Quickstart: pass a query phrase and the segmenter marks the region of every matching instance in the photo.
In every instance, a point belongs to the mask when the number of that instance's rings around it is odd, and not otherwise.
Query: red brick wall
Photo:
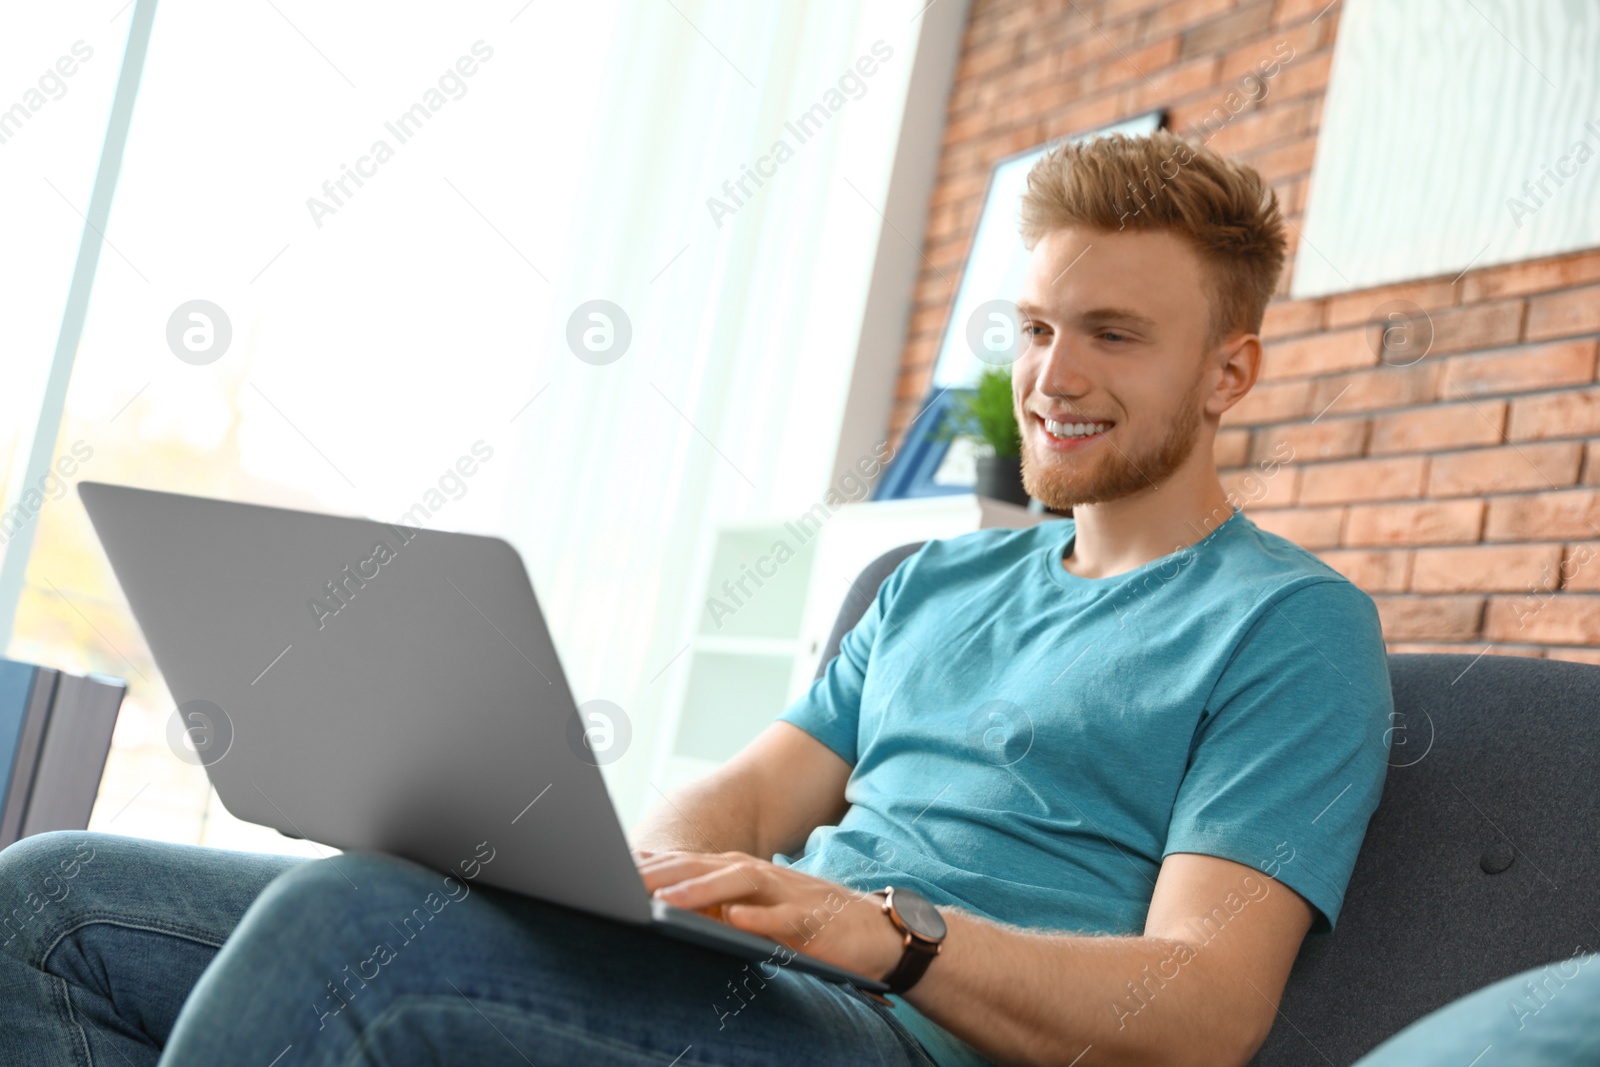
[[[1224,419],[1216,447],[1222,478],[1257,524],[1311,549],[1375,597],[1392,651],[1499,652],[1600,662],[1600,386],[1595,383],[1600,327],[1599,249],[1315,300],[1288,301],[1288,270],[1263,325],[1266,352],[1259,383]],[[1276,187],[1289,219],[1292,268],[1341,5],[1317,0],[974,0],[952,97],[925,242],[925,256],[890,429],[895,444],[929,388],[937,347],[993,162],[1018,150],[1163,106],[1170,127],[1253,165]],[[1406,300],[1426,311],[1435,337],[1425,358],[1381,360],[1367,324],[1375,309],[1390,300]],[[1240,79],[1259,64],[1284,56],[1294,53],[1261,91],[1242,92]],[[1195,124],[1221,105],[1226,113],[1257,96],[1210,136]],[[1265,476],[1258,463],[1292,448],[1292,460]]]

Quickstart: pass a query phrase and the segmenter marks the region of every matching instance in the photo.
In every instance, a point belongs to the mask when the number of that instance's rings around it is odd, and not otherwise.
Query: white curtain
[[[578,701],[606,699],[621,707],[632,725],[631,746],[604,773],[626,826],[659,797],[649,780],[660,711],[682,679],[700,591],[691,587],[698,556],[719,521],[755,515],[793,515],[823,497],[856,349],[920,20],[919,5],[849,0],[831,3],[660,2],[624,5],[588,158],[574,161],[584,175],[564,267],[553,274],[550,322],[537,356],[542,388],[516,420],[512,461],[520,479],[501,523],[528,563]],[[604,365],[578,358],[568,344],[568,313],[593,299],[611,301],[626,313],[632,339],[622,357]],[[607,320],[586,319],[599,343]]]

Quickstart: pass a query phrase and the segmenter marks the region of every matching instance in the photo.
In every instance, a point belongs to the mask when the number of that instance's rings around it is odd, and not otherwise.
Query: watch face
[[[908,889],[897,887],[893,894],[893,905],[900,917],[913,932],[929,941],[940,941],[946,936],[947,928],[942,917],[933,905],[920,895]]]

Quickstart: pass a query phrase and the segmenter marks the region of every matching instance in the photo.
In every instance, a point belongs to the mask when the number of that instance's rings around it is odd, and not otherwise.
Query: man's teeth
[[[1111,423],[1092,422],[1062,423],[1045,418],[1044,422],[1047,432],[1056,437],[1067,439],[1084,437],[1110,429]]]

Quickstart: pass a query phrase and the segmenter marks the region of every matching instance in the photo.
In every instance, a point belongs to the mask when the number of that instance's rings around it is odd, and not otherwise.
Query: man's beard
[[[1100,444],[1098,457],[1088,463],[1071,453],[1047,453],[1052,459],[1042,462],[1035,456],[1031,433],[1024,437],[1022,451],[1022,476],[1025,490],[1051,510],[1062,511],[1077,505],[1109,502],[1162,484],[1190,457],[1196,443],[1200,421],[1199,394],[1204,380],[1200,377],[1174,413],[1165,437],[1153,447],[1137,452],[1128,451],[1125,441],[1119,442],[1109,436],[1124,424],[1117,423]]]

